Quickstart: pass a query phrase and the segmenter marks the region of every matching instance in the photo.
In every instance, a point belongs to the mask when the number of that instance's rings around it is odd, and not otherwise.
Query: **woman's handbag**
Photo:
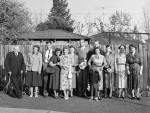
[[[55,69],[51,66],[50,66],[46,68],[46,72],[51,74],[55,72]]]

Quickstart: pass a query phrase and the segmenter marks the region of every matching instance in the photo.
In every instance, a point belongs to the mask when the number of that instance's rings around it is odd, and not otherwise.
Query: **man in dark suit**
[[[8,73],[10,77],[10,82],[13,88],[12,95],[10,96],[12,96],[19,99],[22,98],[22,75],[25,70],[25,65],[23,56],[21,52],[19,52],[19,46],[14,46],[13,51],[14,52],[11,52],[7,53],[6,58],[4,64],[5,68]]]
[[[78,56],[79,60],[79,68],[78,77],[77,75],[78,81],[77,79],[78,83],[78,92],[79,96],[83,96],[82,95],[86,97],[87,85],[88,74],[87,59],[87,55],[89,51],[89,47],[86,47],[85,44],[85,40],[81,39],[83,40],[80,40],[80,46],[77,51]]]
[[[98,47],[100,48],[100,52],[103,56],[105,53],[104,49],[103,51],[98,40],[95,40],[94,42],[93,49],[90,50],[88,54],[87,59],[89,60],[92,55],[96,53],[95,52],[94,49]]]
[[[46,49],[43,53],[43,93],[44,97],[47,97],[49,94],[49,90],[48,92],[49,86],[48,88],[49,84],[48,82],[49,76],[49,75],[46,71],[49,61],[53,54],[52,45],[53,44],[49,41],[47,41],[46,44]]]

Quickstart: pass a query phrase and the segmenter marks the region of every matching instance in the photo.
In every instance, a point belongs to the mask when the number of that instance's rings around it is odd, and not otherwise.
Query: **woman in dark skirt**
[[[137,48],[136,45],[131,44],[129,47],[130,52],[127,56],[127,65],[128,63],[127,68],[127,72],[130,77],[128,80],[129,82],[128,87],[131,91],[132,89],[132,99],[135,99],[135,95],[137,98],[137,100],[140,100],[140,89],[141,79],[143,68],[142,60],[141,59],[139,55],[137,54],[136,49]]]
[[[55,51],[55,54],[50,58],[49,65],[53,68],[54,72],[52,73],[50,73],[50,81],[49,88],[54,90],[54,97],[57,98],[58,98],[58,92],[60,88],[60,69],[59,64],[60,60],[59,56],[60,56],[62,52],[61,49],[57,48]]]
[[[38,86],[41,86],[42,85],[41,81],[41,77],[40,73],[41,75],[42,61],[42,55],[43,54],[39,53],[40,47],[36,45],[33,47],[33,53],[29,54],[28,60],[27,62],[27,66],[26,70],[27,68],[26,82],[26,86],[30,87],[30,97],[34,96],[33,95],[33,87],[35,87],[35,97],[38,97]]]

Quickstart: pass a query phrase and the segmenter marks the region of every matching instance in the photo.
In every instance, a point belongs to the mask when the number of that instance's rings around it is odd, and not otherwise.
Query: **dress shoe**
[[[68,100],[70,98],[68,97],[64,97],[65,100]]]
[[[102,100],[102,98],[100,97],[98,97],[98,100]]]
[[[93,99],[96,101],[98,101],[98,97],[97,97]]]
[[[107,98],[106,94],[105,96],[104,94],[104,98]]]
[[[38,96],[38,94],[35,94],[36,99]]]
[[[22,99],[24,97],[22,96],[20,97],[18,97],[18,99]]]
[[[130,98],[133,100],[136,98],[134,97]]]
[[[82,97],[82,94],[78,94],[79,97]]]
[[[33,97],[32,93],[29,97]]]
[[[93,97],[90,97],[89,101],[92,101],[93,99]]]
[[[83,97],[87,97],[86,92],[85,94],[84,92]]]
[[[112,99],[112,96],[109,96],[110,99]]]
[[[139,98],[138,96],[137,100],[141,100],[140,96]]]
[[[46,92],[43,93],[44,97],[48,97],[48,93]]]

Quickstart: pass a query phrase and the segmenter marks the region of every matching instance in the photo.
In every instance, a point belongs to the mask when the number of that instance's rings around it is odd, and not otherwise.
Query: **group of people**
[[[74,95],[74,88],[78,92],[78,96],[82,96],[87,97],[87,92],[90,91],[90,100],[99,101],[102,97],[102,93],[104,98],[112,98],[113,94],[113,91],[117,92],[117,98],[125,98],[126,89],[130,90],[132,99],[136,99],[140,100],[140,89],[141,79],[143,68],[142,60],[136,50],[137,50],[136,45],[132,44],[129,47],[129,52],[130,53],[126,54],[126,46],[121,44],[118,48],[119,52],[118,54],[113,54],[111,45],[106,45],[106,51],[102,50],[98,41],[94,41],[94,48],[90,51],[89,47],[85,46],[85,40],[81,39],[80,42],[80,47],[76,49],[74,46],[65,46],[62,51],[60,48],[53,49],[51,43],[47,42],[47,50],[43,53],[40,52],[40,48],[37,44],[33,48],[33,52],[28,54],[27,61],[26,65],[25,65],[23,56],[21,52],[19,52],[19,46],[15,46],[13,52],[9,52],[6,56],[5,63],[5,68],[8,74],[11,79],[11,82],[13,89],[12,97],[22,98],[22,74],[25,73],[25,86],[30,89],[30,97],[38,97],[39,87],[42,86],[42,91],[44,96],[46,97],[50,94],[49,89],[53,90],[54,98],[58,98],[62,90],[64,99],[68,99]]]

